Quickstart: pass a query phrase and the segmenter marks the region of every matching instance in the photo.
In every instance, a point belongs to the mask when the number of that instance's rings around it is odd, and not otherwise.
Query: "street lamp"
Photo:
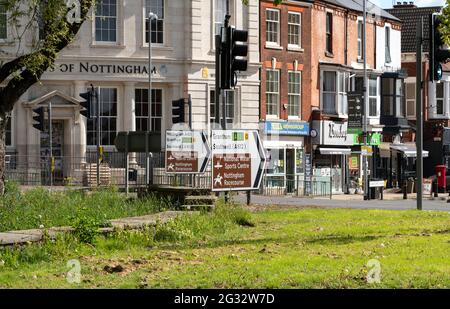
[[[152,41],[152,20],[158,20],[158,16],[152,12],[149,12],[148,16],[149,28],[148,42],[149,46],[149,53],[148,57],[149,67],[148,75],[149,79],[148,98],[148,115],[147,132],[151,132],[152,130],[152,123],[151,119],[152,115],[152,51],[151,47]],[[146,181],[147,185],[150,184],[150,153],[148,149],[146,149]],[[148,141],[148,133],[146,135]],[[146,142],[146,145],[148,145],[148,142]]]

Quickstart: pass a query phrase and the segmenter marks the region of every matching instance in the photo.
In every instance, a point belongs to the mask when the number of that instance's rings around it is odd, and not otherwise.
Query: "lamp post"
[[[364,146],[367,146],[367,118],[368,112],[367,108],[368,104],[367,88],[368,84],[367,75],[367,68],[366,45],[366,17],[367,13],[366,0],[363,0],[363,57],[364,61],[363,66],[364,77],[363,88],[364,105],[363,110],[363,132]],[[364,185],[364,200],[370,199],[369,179],[368,174],[368,163],[367,156],[363,156],[363,163]]]
[[[149,46],[149,56],[148,54],[149,68],[148,74],[149,78],[148,99],[148,115],[147,128],[147,132],[151,132],[152,130],[152,120],[151,122],[152,114],[152,50],[151,46],[152,42],[152,20],[158,20],[158,16],[152,12],[149,12],[148,16],[149,28],[148,42]],[[148,149],[146,149],[146,181],[147,185],[150,184],[150,153]],[[146,144],[148,147],[148,133],[147,134],[146,138],[147,140]]]

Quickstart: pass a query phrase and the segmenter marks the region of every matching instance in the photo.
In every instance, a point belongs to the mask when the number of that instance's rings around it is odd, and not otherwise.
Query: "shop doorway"
[[[52,120],[52,153],[54,160],[53,168],[52,165],[50,153],[50,147],[49,124],[47,119],[44,126],[44,132],[40,132],[40,148],[41,170],[41,175],[42,183],[46,185],[50,185],[50,174],[53,169],[53,183],[55,185],[62,185],[64,180],[64,173],[63,169],[64,163],[64,120]]]
[[[286,149],[286,187],[287,193],[294,193],[296,189],[297,186],[296,181],[296,150],[294,149]]]

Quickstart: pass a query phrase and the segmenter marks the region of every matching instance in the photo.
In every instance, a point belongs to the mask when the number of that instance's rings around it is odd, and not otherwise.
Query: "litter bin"
[[[439,189],[444,189],[445,191],[446,185],[446,166],[444,165],[438,165],[436,166],[435,167],[435,171],[437,176],[437,180]]]

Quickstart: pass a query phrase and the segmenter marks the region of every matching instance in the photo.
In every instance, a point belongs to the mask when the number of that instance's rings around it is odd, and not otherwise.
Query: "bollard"
[[[433,181],[433,187],[434,197],[436,197],[437,199],[438,195],[438,189],[437,178],[436,181]]]
[[[403,182],[403,199],[406,200],[407,198],[407,182],[405,179]]]

